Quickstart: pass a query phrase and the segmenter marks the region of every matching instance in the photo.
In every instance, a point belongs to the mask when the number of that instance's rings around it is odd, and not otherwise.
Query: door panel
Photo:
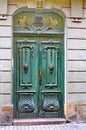
[[[35,40],[30,39],[28,38],[22,38],[24,39],[18,38],[15,43],[17,52],[15,52],[15,60],[16,58],[15,67],[16,72],[15,75],[16,86],[15,91],[17,96],[15,98],[15,111],[13,111],[17,114],[13,115],[18,118],[22,118],[26,117],[30,118],[39,117],[61,117],[62,115],[62,105],[63,107],[62,98],[63,94],[62,93],[62,82],[61,84],[62,76],[61,66],[62,62],[62,44],[61,37],[58,41],[58,38],[53,39],[49,39],[51,38],[47,36],[48,37],[41,37],[43,38],[38,37],[34,37]]]
[[[32,87],[32,80],[31,82],[32,76],[31,78],[32,74],[32,71],[31,73],[32,69],[31,66],[32,68],[32,53],[31,55],[32,51],[32,50],[33,49],[28,46],[22,46],[21,50],[20,51],[20,61],[19,59],[20,63],[19,62],[20,69],[20,86],[22,87],[26,85],[26,87],[29,86],[27,87]]]
[[[42,59],[41,63],[42,73],[42,85],[40,86],[41,100],[41,105],[40,116],[43,117],[57,117],[61,116],[61,111],[60,106],[61,108],[60,97],[61,97],[60,82],[58,77],[59,75],[59,73],[58,73],[60,69],[59,66],[60,68],[60,49],[61,43],[58,43],[58,41],[52,41],[48,40],[50,41],[45,41],[43,42],[42,40],[42,44],[41,49],[42,55],[41,59]]]
[[[58,51],[57,48],[56,48],[52,46],[45,46],[43,49],[43,54],[42,61],[43,65],[42,63],[44,72],[45,75],[43,76],[46,77],[45,80],[46,78],[44,86],[46,87],[50,87],[51,86],[52,87],[57,85],[57,72],[56,74],[57,70],[57,55]]]
[[[37,116],[37,99],[38,101],[37,94],[38,93],[37,86],[37,67],[36,63],[37,59],[36,53],[37,49],[36,51],[36,46],[35,41],[31,41],[27,39],[23,39],[25,40],[17,40],[16,45],[17,50],[16,57],[16,79],[17,83],[16,84],[17,86],[16,91],[17,95],[16,104],[17,117],[21,118],[22,117],[33,117]]]

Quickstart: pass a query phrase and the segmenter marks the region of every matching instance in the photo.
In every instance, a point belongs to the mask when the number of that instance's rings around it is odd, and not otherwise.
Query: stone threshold
[[[13,125],[17,126],[18,125],[41,125],[54,124],[62,124],[66,123],[66,119],[62,118],[39,118],[35,119],[14,119],[13,121]]]

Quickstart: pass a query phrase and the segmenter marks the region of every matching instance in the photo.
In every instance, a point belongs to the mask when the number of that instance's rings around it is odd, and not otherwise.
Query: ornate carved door
[[[64,100],[63,102],[64,96],[64,77],[63,72],[64,68],[63,49],[63,32],[61,32],[61,31],[63,24],[61,21],[62,19],[60,16],[55,13],[48,12],[42,13],[37,12],[37,13],[34,17],[34,11],[29,12],[29,10],[27,14],[27,11],[21,13],[21,11],[16,14],[15,13],[14,22],[14,71],[13,75],[14,77],[13,92],[14,112],[14,117],[19,118],[28,117],[26,118],[43,117],[59,117],[63,116],[63,106]],[[28,18],[31,14],[32,16],[32,25],[29,24]],[[49,15],[50,24],[46,19]],[[53,23],[51,21],[54,20]],[[57,26],[59,23],[59,27]]]
[[[38,105],[39,111],[39,117],[61,117],[62,115],[62,108],[61,110],[62,104],[62,89],[61,82],[62,72],[61,63],[63,58],[62,57],[62,40],[60,36],[59,35],[59,39],[53,36],[53,37],[51,40],[50,37],[46,38],[41,37],[40,39],[39,56],[39,86],[38,84],[39,90],[39,101]]]

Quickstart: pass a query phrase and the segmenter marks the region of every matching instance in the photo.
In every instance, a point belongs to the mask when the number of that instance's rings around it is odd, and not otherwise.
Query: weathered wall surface
[[[86,86],[86,64],[85,66],[86,60],[86,55],[85,57],[86,51],[86,1],[84,1],[82,9],[82,18],[81,22],[72,22],[72,18],[71,20],[70,16],[67,16],[66,21],[67,28],[66,29],[67,34],[65,35],[67,36],[66,39],[67,43],[66,50],[66,69],[67,69],[66,72],[67,79],[66,86],[66,115],[72,119],[76,118],[80,120],[83,118],[84,119],[86,119]]]
[[[0,10],[0,14],[4,14],[4,13],[9,16],[6,17],[8,18],[6,19],[2,19],[3,15],[0,15],[0,122],[3,123],[8,123],[12,122],[12,16],[9,14],[6,14],[7,10],[7,5],[4,5],[8,2],[6,0],[5,1],[1,1],[0,5],[1,4],[2,4],[1,7],[6,7],[4,8],[4,12],[2,12],[3,10]],[[3,5],[5,6],[2,6]]]
[[[79,19],[82,21],[77,22],[73,21],[73,18],[71,18],[71,1],[69,0],[57,0],[53,2],[53,0],[47,0],[47,3],[45,0],[44,7],[46,9],[50,9],[55,8],[59,9],[64,12],[65,16],[66,14],[65,25],[65,51],[65,113],[67,117],[72,117],[75,119],[76,117],[80,119],[84,118],[85,120],[86,118],[86,70],[86,0],[82,1],[84,2],[82,8],[82,18],[84,19]],[[7,19],[3,20],[1,18],[0,23],[0,107],[0,119],[2,123],[6,122],[9,123],[12,119],[12,86],[13,88],[12,81],[12,69],[13,41],[12,17],[14,12],[21,7],[29,6],[27,7],[30,8],[36,8],[36,4],[34,1],[34,0],[8,0],[7,13]],[[9,118],[9,119],[7,118],[8,116]]]

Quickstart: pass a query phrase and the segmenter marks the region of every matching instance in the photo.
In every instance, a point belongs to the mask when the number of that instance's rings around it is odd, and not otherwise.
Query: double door
[[[35,36],[31,37],[15,37],[14,56],[14,69],[15,67],[14,74],[14,94],[13,98],[14,104],[14,117],[19,118],[27,118],[48,117],[59,117],[63,116],[63,103],[64,91],[63,86],[64,82],[63,69],[63,62],[64,64],[63,57],[63,48],[62,37],[55,37],[55,36],[52,38],[48,36],[43,36],[37,37],[39,36]]]

